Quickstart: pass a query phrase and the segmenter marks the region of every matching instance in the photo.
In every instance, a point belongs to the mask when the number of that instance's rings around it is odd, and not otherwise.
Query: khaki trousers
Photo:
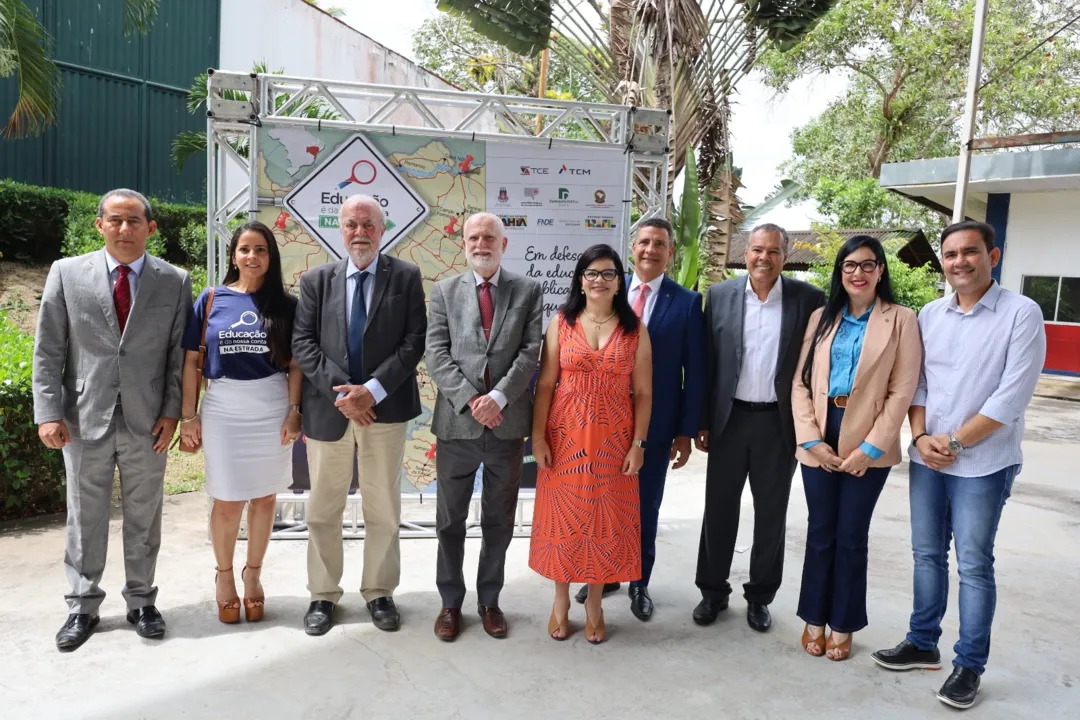
[[[343,516],[353,473],[353,455],[355,449],[365,531],[363,569],[361,591],[365,601],[392,596],[400,580],[400,474],[402,469],[407,423],[374,424],[364,428],[351,421],[342,439],[331,443],[307,439],[307,452],[311,481],[311,489],[307,505],[308,545],[308,587],[312,601],[323,600],[338,603],[344,591],[340,585],[343,571]]]

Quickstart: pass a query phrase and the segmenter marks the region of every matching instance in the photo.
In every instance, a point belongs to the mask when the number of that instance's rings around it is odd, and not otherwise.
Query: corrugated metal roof
[[[937,255],[922,230],[888,229],[854,229],[833,231],[845,239],[858,235],[868,235],[882,241],[899,238],[907,238],[908,242],[899,253],[900,259],[909,265],[918,266],[930,263],[938,273],[942,271]],[[785,264],[785,268],[791,270],[806,270],[812,264],[821,258],[812,246],[822,241],[819,232],[810,231],[787,231],[792,245],[792,251]],[[750,232],[739,232],[732,236],[728,257],[727,266],[732,269],[745,269],[744,255]]]

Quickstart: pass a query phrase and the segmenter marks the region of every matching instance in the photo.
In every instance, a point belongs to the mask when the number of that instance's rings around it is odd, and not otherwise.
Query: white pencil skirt
[[[287,374],[279,373],[271,377],[255,380],[216,379],[209,382],[200,410],[203,447],[206,469],[206,492],[215,499],[226,501],[244,501],[286,491],[292,483],[291,446],[282,446],[281,430],[289,409]]]

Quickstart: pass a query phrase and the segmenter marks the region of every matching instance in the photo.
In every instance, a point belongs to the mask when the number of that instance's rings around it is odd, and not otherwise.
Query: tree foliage
[[[973,0],[842,0],[790,51],[769,50],[761,60],[767,84],[783,92],[799,77],[841,73],[848,78],[846,91],[821,114],[793,133],[793,156],[781,170],[805,188],[800,197],[815,199],[819,210],[841,227],[918,226],[941,223],[938,215],[884,190],[875,182],[884,163],[954,155],[958,152],[959,122],[962,115],[973,19]],[[977,137],[1075,129],[1080,111],[1080,49],[1074,27],[1024,58],[1024,54],[1080,12],[1080,2],[990,0],[985,44],[983,80],[976,133]]]

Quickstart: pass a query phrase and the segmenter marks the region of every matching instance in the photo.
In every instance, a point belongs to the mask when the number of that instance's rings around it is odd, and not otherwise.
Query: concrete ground
[[[166,640],[155,642],[140,640],[124,620],[119,522],[114,522],[101,626],[87,644],[72,654],[57,653],[52,638],[64,619],[63,520],[27,522],[0,530],[0,718],[547,718],[554,717],[607,718],[936,718],[954,714],[933,698],[947,672],[888,673],[874,666],[868,654],[902,639],[911,605],[911,564],[905,467],[894,470],[877,509],[871,536],[869,595],[871,626],[856,636],[853,657],[843,664],[805,655],[797,644],[802,625],[795,615],[807,514],[797,474],[790,506],[785,583],[772,607],[775,627],[763,636],[748,629],[740,597],[712,628],[694,626],[690,614],[699,597],[693,582],[703,497],[704,457],[696,453],[687,468],[671,475],[663,509],[658,564],[652,584],[656,615],[647,625],[633,618],[623,593],[606,601],[609,642],[596,648],[584,641],[582,607],[573,606],[571,640],[558,644],[545,636],[552,586],[527,568],[528,540],[516,539],[511,546],[502,603],[512,627],[509,640],[488,639],[470,610],[462,637],[454,644],[440,643],[431,632],[439,601],[434,587],[435,541],[402,541],[403,578],[396,596],[405,624],[396,635],[374,630],[358,593],[363,543],[347,543],[345,595],[333,632],[321,638],[306,637],[300,626],[308,601],[305,591],[305,541],[274,541],[266,561],[267,619],[260,625],[223,626],[216,621],[212,585],[214,561],[205,534],[206,501],[200,493],[168,499],[158,574],[160,607],[169,623]],[[1080,508],[1080,403],[1037,398],[1030,409],[1026,464],[1004,513],[997,541],[998,606],[992,658],[972,718],[1080,718],[1080,635],[1073,611],[1080,594]],[[950,612],[944,624],[943,653],[949,659],[957,628],[954,580]],[[750,544],[752,515],[746,494],[739,543]],[[749,552],[735,555],[733,582],[746,580]],[[469,541],[470,574],[474,571],[480,541]]]

